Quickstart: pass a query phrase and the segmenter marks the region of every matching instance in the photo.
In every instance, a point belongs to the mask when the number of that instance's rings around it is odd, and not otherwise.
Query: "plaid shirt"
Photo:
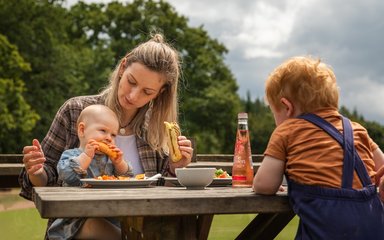
[[[58,184],[57,164],[63,151],[67,149],[75,148],[79,146],[76,123],[80,112],[87,106],[95,104],[104,104],[104,98],[100,95],[94,95],[92,96],[81,96],[72,98],[68,100],[61,106],[56,115],[47,134],[41,143],[42,149],[45,155],[46,160],[44,167],[48,177],[48,181],[47,186],[57,186]],[[151,176],[160,173],[164,176],[172,175],[169,171],[169,158],[166,156],[161,158],[159,154],[155,151],[140,137],[136,136],[136,142],[140,160],[143,166],[146,175]],[[32,190],[33,186],[29,180],[28,175],[24,168],[19,177],[19,183],[21,187],[20,197],[21,196],[25,198],[31,200],[32,196]]]

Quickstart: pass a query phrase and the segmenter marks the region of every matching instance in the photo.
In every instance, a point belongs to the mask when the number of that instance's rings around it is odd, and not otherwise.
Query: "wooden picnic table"
[[[216,187],[209,187],[204,190],[187,190],[183,187],[150,186],[142,188],[91,188],[69,187],[35,187],[33,191],[33,200],[42,218],[93,217],[116,217],[121,218],[123,239],[207,239],[213,216],[217,214],[257,214],[255,218],[239,235],[237,239],[274,239],[278,234],[289,222],[294,216],[286,193],[280,193],[274,196],[263,196],[254,194],[250,188]]]

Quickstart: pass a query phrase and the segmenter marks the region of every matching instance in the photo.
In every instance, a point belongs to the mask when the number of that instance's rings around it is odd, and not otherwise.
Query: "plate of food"
[[[212,182],[208,187],[221,187],[230,186],[232,183],[232,178],[214,178]]]
[[[86,187],[103,188],[123,188],[136,187],[134,188],[143,187],[148,187],[153,183],[157,181],[159,179],[146,179],[144,175],[140,176],[138,175],[134,177],[119,177],[103,175],[103,176],[98,177],[94,178],[84,178],[79,180],[86,185],[84,186]]]
[[[228,186],[232,184],[232,177],[224,170],[220,168],[221,169],[216,169],[215,174],[213,181],[209,186],[211,187],[215,187]]]

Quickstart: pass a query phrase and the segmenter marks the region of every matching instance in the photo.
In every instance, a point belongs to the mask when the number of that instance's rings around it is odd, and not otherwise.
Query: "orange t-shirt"
[[[275,129],[271,136],[266,150],[264,154],[286,162],[285,171],[289,178],[301,184],[322,186],[340,188],[343,162],[343,150],[340,144],[327,133],[315,125],[303,119],[293,118],[286,120]],[[378,145],[370,138],[365,128],[356,122],[351,122],[354,138],[354,144],[357,151],[364,164],[373,183],[375,174],[373,156],[373,151],[377,149]],[[334,108],[325,108],[313,113],[329,122],[334,126],[342,133],[342,125],[341,116]],[[354,175],[353,188],[358,189],[363,188],[355,170]]]

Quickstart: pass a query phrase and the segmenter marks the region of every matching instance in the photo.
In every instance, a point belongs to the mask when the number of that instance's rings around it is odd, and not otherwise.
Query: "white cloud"
[[[283,54],[278,50],[278,46],[287,41],[291,33],[295,17],[299,11],[312,1],[305,0],[287,1],[283,7],[277,5],[270,1],[233,1],[229,2],[225,1],[186,1],[168,0],[180,14],[184,15],[190,18],[192,25],[198,26],[203,25],[215,37],[222,41],[230,51],[239,51],[245,59],[250,59],[260,57],[279,57]]]
[[[382,44],[384,40],[384,0],[355,0],[351,1],[339,0],[240,0],[234,1],[212,0],[168,0],[178,13],[189,19],[189,25],[194,27],[203,26],[209,35],[225,45],[229,51],[225,57],[226,62],[237,79],[239,86],[239,94],[244,98],[248,90],[253,97],[262,97],[264,92],[264,82],[269,73],[279,64],[289,57],[296,55],[311,55],[320,57],[334,68],[341,90],[340,103],[350,110],[355,109],[368,120],[374,120],[384,124],[384,108],[381,103],[384,98],[384,48]],[[86,2],[110,2],[107,0],[86,0]],[[77,0],[69,0],[70,3]]]
[[[358,109],[358,113],[364,113],[365,118],[369,117],[373,119],[377,119],[381,123],[384,118],[384,106],[382,103],[382,99],[384,99],[384,85],[365,76],[360,76],[349,80],[342,83],[341,88],[341,94],[342,98],[340,102],[343,105],[348,105],[349,110]]]

